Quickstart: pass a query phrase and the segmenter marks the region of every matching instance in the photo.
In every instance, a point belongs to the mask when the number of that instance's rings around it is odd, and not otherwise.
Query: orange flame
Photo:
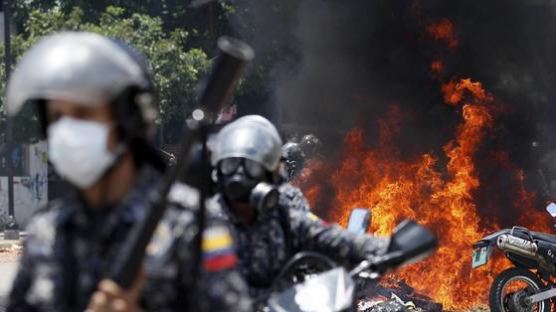
[[[436,22],[429,24],[426,28],[427,34],[433,39],[437,41],[441,41],[446,43],[449,49],[454,50],[459,46],[459,41],[456,37],[454,31],[454,26],[452,22],[447,19],[443,18]]]
[[[459,81],[451,81],[441,86],[441,90],[444,95],[444,100],[447,104],[454,105],[460,104],[464,99],[464,95],[469,94],[473,96],[477,99],[481,101],[492,101],[492,96],[488,95],[482,86],[480,82],[472,82],[471,79],[463,79]]]
[[[489,289],[495,275],[511,265],[504,257],[496,256],[485,266],[477,270],[471,270],[471,247],[477,240],[502,227],[487,217],[483,218],[473,196],[481,185],[474,158],[485,136],[493,128],[495,108],[493,96],[484,89],[481,83],[468,78],[449,81],[441,86],[444,103],[460,108],[462,120],[456,130],[455,137],[443,146],[443,157],[428,153],[408,160],[395,145],[400,133],[402,115],[397,105],[392,105],[388,115],[379,121],[379,135],[378,146],[371,148],[365,146],[365,132],[361,129],[354,129],[347,134],[338,167],[326,166],[323,161],[313,162],[300,183],[312,205],[317,210],[323,201],[333,201],[328,205],[335,208],[326,217],[336,220],[342,225],[346,225],[351,209],[355,207],[369,207],[373,211],[372,232],[387,236],[402,219],[412,218],[434,231],[439,238],[440,246],[436,254],[430,259],[403,269],[383,278],[382,284],[393,285],[402,279],[421,293],[431,297],[449,310],[464,309],[486,303]],[[543,212],[533,207],[536,202],[535,194],[527,191],[524,185],[524,172],[510,161],[507,152],[500,151],[493,154],[493,159],[499,167],[512,173],[512,184],[518,186],[513,195],[514,207],[521,207],[522,211],[515,223],[539,231],[552,231],[550,221]],[[426,34],[435,41],[445,43],[450,51],[455,51],[459,45],[452,22],[444,18],[425,26]],[[445,62],[438,56],[431,62],[430,71],[438,77],[445,73]],[[419,24],[423,20],[419,1],[413,1],[413,8]],[[330,181],[327,189],[322,189],[323,181]]]
[[[442,148],[447,161],[444,169],[437,157],[432,154],[425,154],[413,160],[403,159],[395,145],[401,122],[401,114],[397,106],[393,105],[387,117],[379,122],[380,137],[377,148],[367,148],[364,143],[365,137],[362,129],[354,129],[347,134],[339,168],[323,167],[315,168],[305,180],[309,185],[310,200],[313,205],[322,194],[318,189],[318,183],[311,183],[311,175],[329,176],[335,192],[331,217],[345,225],[353,207],[370,207],[373,213],[372,229],[375,233],[385,235],[390,233],[396,224],[405,218],[412,218],[436,232],[440,241],[440,246],[434,257],[395,273],[394,279],[401,278],[420,292],[428,295],[449,309],[466,308],[484,302],[494,275],[510,264],[501,257],[495,257],[487,267],[471,271],[471,246],[485,235],[499,228],[495,225],[480,224],[480,216],[472,193],[481,186],[473,157],[487,132],[492,128],[494,119],[491,110],[493,98],[479,82],[474,82],[469,79],[449,82],[441,87],[445,102],[451,105],[461,105],[462,123],[457,127],[455,137]],[[522,184],[516,199],[533,212],[534,195],[526,191]],[[547,224],[544,214],[526,215],[524,226],[537,223]],[[523,181],[523,172],[514,167],[516,181]]]

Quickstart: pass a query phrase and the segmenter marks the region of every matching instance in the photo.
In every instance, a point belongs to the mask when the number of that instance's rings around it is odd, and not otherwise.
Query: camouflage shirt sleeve
[[[384,253],[387,247],[388,239],[381,237],[375,237],[368,235],[360,235],[349,232],[335,224],[328,224],[310,212],[290,211],[291,230],[293,235],[293,240],[297,250],[305,250],[318,252],[328,256],[339,262],[353,265],[374,255]]]
[[[232,311],[243,312],[252,311],[251,301],[248,292],[248,287],[238,270],[238,260],[234,243],[230,230],[226,222],[221,218],[217,208],[207,204],[206,224],[203,235],[200,277],[197,281],[191,281],[187,284],[193,283],[194,287],[193,293],[190,298],[194,300],[195,311],[209,312],[216,311]],[[196,268],[191,265],[192,256],[195,251],[194,237],[195,219],[194,216],[186,227],[187,229],[181,239],[182,271],[186,277],[195,276]],[[185,206],[195,207],[194,201],[190,202]],[[192,208],[192,212],[198,208]]]
[[[302,191],[298,188],[288,183],[283,183],[279,190],[280,192],[280,205],[286,206],[294,210],[305,212],[310,212],[310,206],[307,200]]]
[[[233,311],[244,312],[251,311],[251,301],[248,294],[248,288],[243,278],[238,271],[238,260],[235,248],[230,231],[226,224],[213,219],[209,223],[204,231],[202,247],[202,266],[201,277],[202,281],[200,290],[205,296],[203,302],[207,303],[203,311]]]

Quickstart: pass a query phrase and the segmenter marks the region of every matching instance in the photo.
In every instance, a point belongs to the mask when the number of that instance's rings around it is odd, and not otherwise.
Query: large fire
[[[441,88],[445,103],[458,107],[462,120],[456,130],[455,138],[443,146],[443,153],[447,160],[444,168],[439,162],[439,157],[432,154],[425,154],[414,160],[404,160],[394,142],[401,126],[400,110],[394,104],[387,117],[379,121],[380,132],[379,145],[374,148],[365,148],[364,133],[361,129],[354,129],[347,134],[339,166],[334,168],[318,163],[306,181],[311,186],[306,189],[308,198],[314,203],[322,193],[318,184],[311,183],[311,175],[329,175],[336,195],[331,206],[335,208],[330,216],[344,226],[353,207],[369,207],[373,211],[372,231],[378,234],[388,234],[403,218],[413,218],[436,232],[440,241],[440,247],[434,257],[396,273],[391,278],[404,280],[420,292],[428,295],[449,309],[465,308],[486,302],[486,297],[494,275],[510,264],[501,257],[496,257],[489,266],[475,271],[471,270],[471,248],[474,242],[491,232],[499,229],[498,225],[481,223],[481,217],[473,193],[480,185],[474,157],[486,133],[493,127],[494,119],[493,113],[494,99],[479,83],[468,79],[445,83]],[[499,153],[498,160],[514,173],[515,179],[520,183],[520,191],[515,194],[515,201],[521,205],[525,216],[519,225],[530,226],[535,229],[549,231],[548,218],[534,207],[534,194],[528,192],[523,186],[523,172],[511,164],[506,153]]]
[[[453,138],[446,143],[440,153],[430,152],[411,159],[402,153],[397,145],[403,122],[404,115],[396,104],[391,105],[389,113],[378,121],[379,129],[378,145],[371,147],[366,146],[365,132],[358,128],[351,130],[346,136],[339,162],[332,162],[338,165],[326,164],[322,161],[313,161],[301,182],[306,195],[317,211],[322,200],[332,200],[328,217],[346,226],[350,211],[356,207],[368,207],[373,212],[372,231],[380,235],[390,234],[397,223],[406,218],[415,219],[435,232],[441,244],[436,254],[427,260],[403,269],[386,278],[386,282],[404,280],[418,291],[443,304],[445,309],[463,309],[486,303],[489,289],[495,275],[511,265],[504,257],[496,257],[486,266],[477,270],[471,270],[472,244],[485,236],[509,224],[500,225],[490,214],[482,217],[478,199],[474,197],[481,186],[477,154],[487,136],[491,134],[500,108],[493,94],[489,93],[480,82],[470,78],[460,79],[453,78],[439,85],[444,104],[453,107],[453,113],[461,115],[461,120],[455,131]],[[492,151],[492,161],[496,168],[510,172],[513,186],[512,207],[520,208],[519,219],[514,224],[540,231],[551,232],[551,221],[545,213],[534,204],[539,201],[524,186],[524,172],[510,161],[506,151]],[[423,24],[426,37],[445,45],[452,54],[460,43],[455,34],[455,28],[452,22],[443,18],[431,23]],[[440,56],[445,52],[440,52],[432,61],[429,68],[438,81],[446,72],[447,66]],[[494,199],[487,203],[482,199],[482,207],[495,207],[498,203]],[[417,20],[421,21],[421,14],[417,11]],[[498,192],[509,192],[503,188]],[[323,178],[330,182],[323,184]]]

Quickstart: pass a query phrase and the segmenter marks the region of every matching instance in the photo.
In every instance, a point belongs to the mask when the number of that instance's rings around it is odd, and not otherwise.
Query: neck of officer
[[[237,202],[232,202],[231,207],[235,215],[235,216],[239,222],[245,225],[249,225],[255,222],[256,218],[256,209],[252,207],[249,203]]]
[[[83,196],[89,207],[96,208],[115,203],[121,200],[126,195],[136,179],[137,174],[137,169],[133,158],[130,152],[127,152],[122,156],[114,167],[110,169],[108,173],[90,188],[83,190]]]

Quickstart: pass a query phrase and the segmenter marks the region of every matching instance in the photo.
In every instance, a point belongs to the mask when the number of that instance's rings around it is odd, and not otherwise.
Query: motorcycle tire
[[[514,267],[503,271],[496,277],[491,287],[489,295],[489,306],[491,312],[514,312],[510,307],[504,307],[503,298],[502,299],[504,288],[509,282],[517,280],[522,280],[537,290],[541,290],[545,288],[545,284],[537,275],[530,271],[522,268],[518,268]],[[551,304],[550,300],[541,301],[538,312],[551,312]],[[520,309],[514,311],[519,312]]]

